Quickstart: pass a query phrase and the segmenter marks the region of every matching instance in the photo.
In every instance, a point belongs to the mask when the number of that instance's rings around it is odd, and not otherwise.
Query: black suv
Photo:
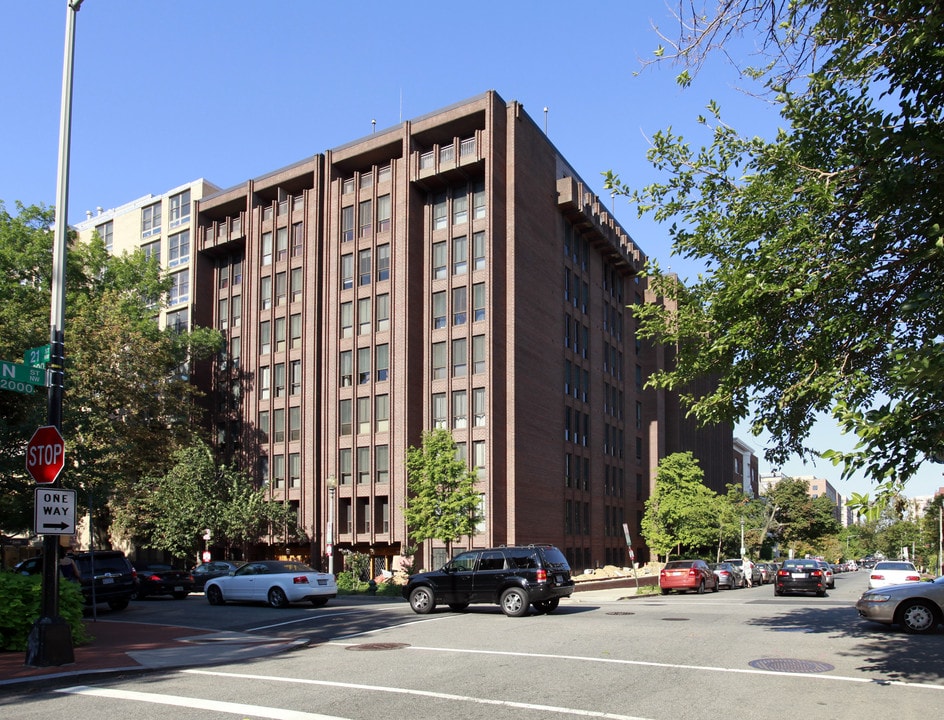
[[[455,557],[439,570],[413,575],[403,589],[403,595],[410,603],[412,609],[419,614],[430,613],[438,603],[445,603],[454,611],[463,611],[472,603],[498,603],[506,616],[517,617],[526,615],[531,604],[538,612],[549,613],[556,609],[561,597],[568,597],[575,591],[569,564],[559,549],[549,545],[529,545],[491,548],[464,552]]]
[[[101,551],[76,553],[65,556],[64,561],[59,563],[63,579],[79,582],[85,605],[107,603],[112,610],[124,610],[138,591],[137,573],[124,553],[119,551],[103,550]],[[14,567],[14,571],[26,575],[37,575],[42,573],[43,556],[38,556],[21,562]],[[65,560],[72,560],[71,567]],[[93,556],[94,558],[94,578],[93,575]]]

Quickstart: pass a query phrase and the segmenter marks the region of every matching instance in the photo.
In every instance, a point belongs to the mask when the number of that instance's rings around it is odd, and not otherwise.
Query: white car
[[[870,571],[868,586],[871,589],[893,585],[920,581],[921,577],[914,564],[908,561],[878,561]]]
[[[227,575],[211,579],[205,584],[205,595],[210,605],[221,605],[228,601],[264,602],[273,607],[282,608],[292,603],[310,601],[314,607],[321,607],[338,594],[334,575],[318,572],[301,562],[265,560],[250,562]]]

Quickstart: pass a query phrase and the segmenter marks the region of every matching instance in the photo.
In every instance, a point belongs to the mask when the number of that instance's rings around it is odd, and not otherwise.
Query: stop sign
[[[43,426],[36,430],[27,445],[26,468],[37,484],[47,484],[55,482],[64,467],[64,440],[56,426]]]

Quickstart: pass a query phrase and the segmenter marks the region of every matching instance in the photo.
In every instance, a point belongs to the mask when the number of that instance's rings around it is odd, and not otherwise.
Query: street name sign
[[[38,534],[65,535],[75,535],[75,525],[76,491],[69,489],[37,487],[34,492],[35,498],[34,532]]]
[[[50,362],[51,354],[51,344],[47,344],[42,346],[31,348],[24,352],[24,364],[31,366],[44,366]]]
[[[27,394],[33,394],[36,386],[45,386],[47,382],[47,372],[45,368],[28,366],[24,364],[5,361],[0,361],[0,389],[5,389]]]

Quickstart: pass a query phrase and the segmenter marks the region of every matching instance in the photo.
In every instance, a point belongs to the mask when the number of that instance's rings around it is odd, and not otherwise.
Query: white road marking
[[[272,676],[193,669],[181,671],[192,674],[296,684],[333,687],[416,696],[443,700],[467,702],[475,704],[506,707],[518,709],[594,718],[603,718],[607,720],[650,720],[641,717],[538,704],[491,699],[412,689],[352,683]]]
[[[334,716],[269,707],[238,703],[208,700],[199,698],[109,689],[86,686],[76,686],[55,691],[61,693],[102,697],[121,700],[192,708],[211,711],[278,720],[347,720]],[[134,716],[133,710],[129,715]]]

